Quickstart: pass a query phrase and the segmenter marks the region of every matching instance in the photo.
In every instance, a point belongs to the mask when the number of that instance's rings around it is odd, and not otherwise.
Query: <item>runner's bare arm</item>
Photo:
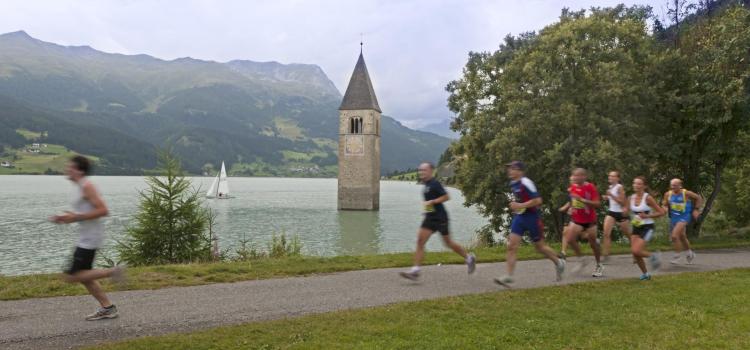
[[[428,201],[430,205],[431,204],[434,205],[443,203],[449,200],[450,198],[448,194],[446,194],[442,196],[432,200]]]
[[[92,204],[93,210],[86,213],[76,213],[76,221],[80,221],[91,220],[106,216],[109,214],[108,209],[106,205],[98,192],[91,182],[87,182],[83,188],[84,197]]]
[[[691,191],[687,191],[686,195],[691,199],[694,201],[695,205],[694,204],[694,209],[697,210],[702,207],[703,203],[703,197],[700,195],[696,193]]]
[[[647,202],[648,206],[654,209],[651,213],[647,215],[648,217],[653,218],[657,218],[665,215],[666,214],[666,210],[658,204],[654,198],[650,196],[647,197]]]
[[[561,212],[567,212],[570,207],[571,207],[571,203],[569,201],[564,205],[558,209]]]
[[[691,191],[687,191],[686,195],[691,199],[694,201],[693,213],[692,214],[693,218],[696,219],[701,215],[701,210],[703,203],[703,197],[700,195]]]
[[[624,211],[627,212],[628,208],[626,201],[627,201],[624,188],[621,187],[621,189],[619,192],[618,196],[615,198],[614,199],[618,204],[622,206]]]

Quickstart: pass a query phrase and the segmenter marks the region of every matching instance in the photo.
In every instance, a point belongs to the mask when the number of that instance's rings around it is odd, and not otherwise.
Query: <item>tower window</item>
[[[354,117],[350,118],[350,133],[355,134],[359,134],[363,133],[363,118],[361,117]]]

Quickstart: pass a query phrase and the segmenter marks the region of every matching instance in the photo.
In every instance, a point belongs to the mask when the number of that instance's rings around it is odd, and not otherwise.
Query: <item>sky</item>
[[[579,9],[595,6],[611,6],[619,3],[651,5],[657,15],[664,16],[667,0],[403,0],[212,0],[84,0],[74,1],[52,0],[1,0],[0,5],[0,33],[24,30],[35,38],[64,45],[87,45],[102,51],[129,54],[146,54],[164,59],[187,57],[224,62],[236,59],[318,64],[343,94],[360,50],[360,38],[364,43],[364,55],[383,114],[390,115],[410,127],[419,127],[451,118],[453,114],[447,108],[446,83],[459,78],[470,51],[494,51],[506,35],[541,29],[557,20],[562,8]]]

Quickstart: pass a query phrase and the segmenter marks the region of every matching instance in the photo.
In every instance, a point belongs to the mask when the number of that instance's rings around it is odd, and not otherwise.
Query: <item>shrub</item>
[[[169,150],[159,154],[159,172],[162,176],[150,176],[146,179],[150,188],[140,193],[141,201],[139,211],[135,218],[135,224],[126,229],[126,239],[118,244],[120,258],[131,265],[145,265],[179,263],[211,260],[212,224],[211,212],[203,204],[197,190],[193,189],[189,180],[185,176],[179,161]]]

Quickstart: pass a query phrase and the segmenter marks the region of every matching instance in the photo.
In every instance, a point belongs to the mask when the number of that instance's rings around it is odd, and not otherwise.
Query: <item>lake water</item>
[[[217,215],[215,230],[218,234],[221,249],[235,249],[240,240],[247,239],[263,248],[274,234],[296,235],[301,239],[304,254],[325,256],[410,251],[414,249],[416,230],[421,222],[421,185],[407,182],[381,181],[381,209],[377,212],[337,211],[337,179],[267,178],[229,178],[232,198],[227,200],[205,200]],[[9,275],[61,271],[67,262],[77,237],[75,225],[54,225],[45,220],[49,216],[69,208],[74,186],[61,176],[0,176],[0,274]],[[138,192],[146,187],[144,177],[93,177],[92,180],[100,190],[110,209],[110,215],[106,220],[107,239],[104,250],[106,255],[114,256],[115,240],[122,236],[125,227],[138,208],[139,197]],[[453,237],[460,242],[467,243],[473,239],[475,231],[488,222],[472,208],[464,207],[460,190],[447,188],[452,200],[446,203],[449,212]],[[212,178],[192,178],[194,186],[207,189]],[[439,237],[433,237],[428,246],[429,250],[442,250]]]

